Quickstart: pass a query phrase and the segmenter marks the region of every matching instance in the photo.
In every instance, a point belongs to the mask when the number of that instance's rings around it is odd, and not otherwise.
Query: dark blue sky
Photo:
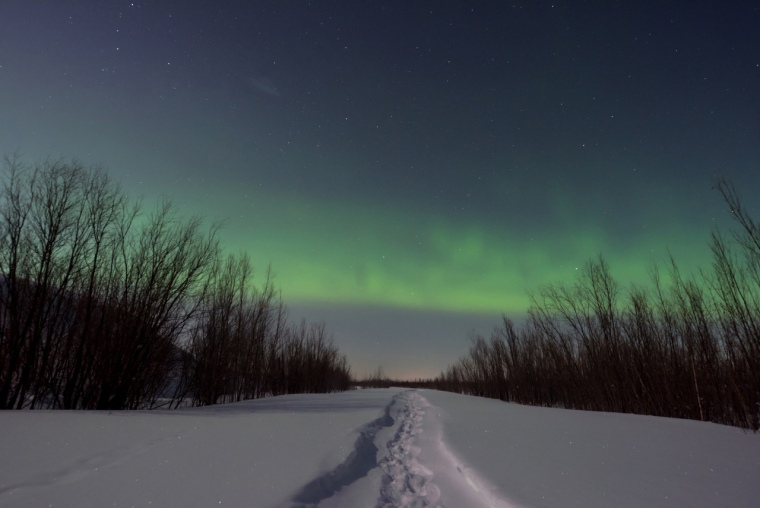
[[[293,315],[325,320],[359,372],[382,363],[392,375],[434,374],[465,350],[470,329],[489,330],[502,312],[520,316],[527,307],[526,292],[548,282],[572,280],[579,265],[598,254],[604,255],[621,281],[643,282],[648,267],[672,254],[689,270],[710,262],[707,242],[711,228],[727,224],[727,215],[710,185],[720,170],[752,199],[760,183],[760,18],[758,2],[492,2],[72,1],[8,1],[0,4],[0,148],[4,154],[18,152],[30,163],[49,157],[75,157],[88,164],[101,164],[134,196],[172,195],[187,213],[228,219],[223,239],[231,252],[249,251],[260,272],[272,262]]]

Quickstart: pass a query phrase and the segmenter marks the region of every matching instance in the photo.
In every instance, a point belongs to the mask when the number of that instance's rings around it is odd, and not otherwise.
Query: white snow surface
[[[436,391],[391,389],[387,390],[357,390],[339,394],[283,396],[220,406],[170,411],[105,412],[44,411],[9,411],[0,413],[0,507],[302,507],[512,507],[760,507],[760,435],[710,423],[641,416],[531,407]]]

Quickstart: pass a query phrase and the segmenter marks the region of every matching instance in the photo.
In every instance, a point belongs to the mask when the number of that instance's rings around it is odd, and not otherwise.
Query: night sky
[[[672,254],[685,272],[709,264],[708,238],[712,228],[730,226],[729,215],[711,185],[718,171],[734,182],[756,213],[760,174],[760,7],[757,1],[489,2],[417,1],[81,1],[3,0],[0,11],[0,155],[19,153],[26,162],[65,157],[103,166],[128,194],[151,203],[167,194],[187,213],[227,221],[221,238],[228,252],[249,252],[260,280],[270,262],[293,319],[324,320],[359,376],[381,365],[392,377],[434,376],[468,349],[468,332],[488,333],[503,313],[518,318],[528,309],[528,292],[550,282],[572,281],[583,262],[602,253],[620,282],[645,282],[647,270]]]

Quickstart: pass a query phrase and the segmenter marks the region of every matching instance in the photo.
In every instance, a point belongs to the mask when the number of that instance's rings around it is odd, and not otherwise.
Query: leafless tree
[[[647,414],[710,421],[760,430],[760,231],[732,186],[720,178],[716,186],[740,227],[730,241],[715,231],[710,245],[713,256],[712,268],[685,278],[672,258],[665,281],[656,267],[651,272],[651,287],[633,287],[623,299],[605,261],[601,257],[587,264],[574,285],[548,285],[532,295],[527,324],[517,332],[507,318],[488,340],[477,336],[468,354],[436,379],[436,386],[445,389],[534,405]]]

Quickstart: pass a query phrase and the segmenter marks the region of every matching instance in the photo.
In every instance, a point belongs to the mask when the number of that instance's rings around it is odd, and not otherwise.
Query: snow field
[[[354,450],[352,445],[364,424],[383,415],[392,392],[357,392],[328,395],[293,395],[204,408],[170,411],[100,412],[76,411],[0,411],[0,507],[24,508],[59,507],[65,508],[154,506],[183,508],[220,506],[265,508],[286,506],[300,488],[343,462]]]
[[[39,411],[0,412],[0,507],[198,507],[223,506],[264,508],[493,507],[760,507],[760,435],[709,423],[640,416],[529,407],[440,391],[364,390],[325,395],[293,395],[220,406],[172,411],[99,412]]]
[[[441,426],[444,446],[456,456],[461,470],[472,479],[488,502],[498,506],[499,500],[508,499],[514,506],[600,508],[623,507],[686,507],[693,508],[740,507],[757,508],[760,504],[760,435],[736,428],[712,423],[637,415],[524,406],[488,399],[427,390],[420,392],[434,408],[436,424]]]

